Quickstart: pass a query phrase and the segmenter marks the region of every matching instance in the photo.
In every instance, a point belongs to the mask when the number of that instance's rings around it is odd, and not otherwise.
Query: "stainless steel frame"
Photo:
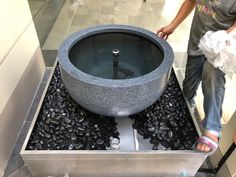
[[[33,176],[36,177],[56,176],[61,177],[66,173],[68,173],[70,177],[77,176],[86,176],[90,177],[103,176],[113,176],[117,177],[126,176],[167,176],[194,176],[197,171],[205,160],[208,154],[190,150],[182,151],[176,150],[178,151],[153,151],[148,143],[140,139],[136,131],[132,129],[132,123],[130,119],[122,118],[117,119],[121,142],[120,143],[120,150],[94,151],[81,150],[75,151],[34,151],[26,150],[27,144],[37,118],[39,112],[50,81],[52,79],[49,79],[47,86],[41,99],[40,104],[34,117],[32,124],[28,133],[21,151],[21,155]],[[198,134],[200,131],[193,115],[192,115]],[[52,78],[53,71],[51,75]]]

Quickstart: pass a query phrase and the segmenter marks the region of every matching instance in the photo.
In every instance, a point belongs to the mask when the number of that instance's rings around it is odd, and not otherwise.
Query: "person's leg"
[[[203,135],[208,137],[212,139],[214,141],[218,143],[218,139],[220,135],[221,129],[221,125],[220,121],[222,113],[222,105],[224,97],[225,87],[225,75],[223,72],[216,68],[207,61],[206,61],[203,68],[202,81],[202,88],[204,97],[204,101],[203,105],[204,107],[205,117],[203,121],[203,127],[205,130]],[[197,149],[203,151],[207,151],[207,152],[211,150],[210,146],[204,143],[199,143],[197,147]]]
[[[200,82],[202,77],[203,67],[204,63],[206,60],[204,56],[200,56],[196,57],[188,56],[187,61],[185,74],[185,78],[183,82],[183,91],[184,95],[189,102],[192,107],[194,103],[194,98]]]

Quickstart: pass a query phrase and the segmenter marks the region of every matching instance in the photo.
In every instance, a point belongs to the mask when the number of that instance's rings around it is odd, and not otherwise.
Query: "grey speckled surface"
[[[70,94],[77,103],[89,110],[96,113],[108,116],[124,116],[136,113],[143,110],[155,102],[160,96],[164,90],[168,80],[174,57],[172,49],[167,42],[159,38],[153,33],[144,29],[123,25],[102,25],[86,29],[73,34],[63,42],[58,51],[58,58],[62,73],[62,79]],[[163,60],[160,66],[159,66],[153,71],[147,74],[131,79],[123,79],[117,80],[98,78],[82,72],[73,65],[70,61],[68,54],[73,46],[79,41],[90,36],[107,32],[120,32],[137,35],[145,38],[153,43],[163,51]]]

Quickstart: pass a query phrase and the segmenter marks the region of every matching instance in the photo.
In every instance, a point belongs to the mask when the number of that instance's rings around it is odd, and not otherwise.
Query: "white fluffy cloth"
[[[230,34],[223,30],[221,30],[216,32],[210,31],[209,31],[201,38],[198,47],[202,50],[203,54],[207,57],[207,59],[214,67],[218,68],[231,78],[232,78],[233,73],[236,73],[236,30],[233,30]]]

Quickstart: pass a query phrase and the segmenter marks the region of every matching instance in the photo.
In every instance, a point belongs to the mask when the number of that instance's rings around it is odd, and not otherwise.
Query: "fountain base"
[[[197,135],[191,116],[188,111],[186,103],[178,109],[176,107],[170,106],[168,101],[165,104],[165,97],[172,96],[165,92],[161,98],[153,105],[147,109],[130,117],[104,118],[98,115],[85,110],[77,105],[73,105],[73,101],[68,98],[70,103],[63,100],[57,94],[50,97],[53,88],[59,93],[64,95],[59,76],[57,67],[52,75],[41,101],[21,151],[21,155],[27,166],[34,177],[41,176],[55,176],[62,177],[66,172],[71,176],[155,176],[179,176],[186,174],[193,177],[208,155],[191,149],[192,144]],[[155,119],[155,112],[160,109],[163,119],[159,121],[156,125],[150,125],[149,122],[153,122],[152,118]],[[110,139],[111,137],[120,139],[118,151],[111,148]],[[55,103],[54,97],[61,102],[71,106],[62,108],[60,113],[56,111],[58,104]],[[178,111],[182,116],[183,121],[178,121],[178,116],[169,119],[165,119],[170,113],[173,108],[173,114],[178,115]],[[173,146],[174,139],[170,137],[180,139],[180,145]],[[160,106],[160,105],[169,104],[169,110],[164,110]],[[160,131],[155,133],[151,129],[157,129]],[[183,135],[183,130],[189,134]],[[52,139],[54,134],[56,134],[56,138]],[[163,140],[159,139],[159,133]],[[62,98],[67,98],[66,94]],[[49,108],[49,112],[44,110]],[[88,117],[83,117],[85,113]],[[176,129],[176,125],[181,127]],[[57,131],[62,131],[58,135]],[[82,147],[77,145],[82,143]],[[62,148],[57,148],[60,144]],[[176,78],[174,74],[172,78]],[[58,120],[58,124],[54,122]],[[47,122],[49,118],[51,121]],[[74,128],[72,124],[76,125]],[[50,129],[43,129],[46,127]],[[164,127],[169,129],[162,129]],[[99,127],[101,129],[96,131]],[[57,88],[54,88],[55,84]],[[176,98],[176,96],[171,97]]]

